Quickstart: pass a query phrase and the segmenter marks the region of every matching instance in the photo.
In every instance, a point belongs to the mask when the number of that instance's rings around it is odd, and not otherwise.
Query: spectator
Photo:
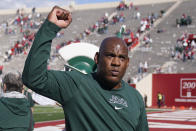
[[[144,42],[146,47],[149,47],[149,44],[153,43],[152,42],[152,38],[151,40],[150,34],[146,35],[145,35],[143,39]]]
[[[136,14],[136,19],[140,19],[141,15],[142,14],[138,11]]]
[[[28,101],[27,101],[26,97],[22,94],[23,86],[21,75],[18,73],[8,73],[3,77],[2,84],[3,92],[4,92],[0,98],[0,115],[2,119],[0,119],[0,130],[7,131],[7,130],[12,131],[27,131],[32,130],[31,125],[31,120],[32,116]]]
[[[165,30],[161,28],[158,28],[157,31],[157,33],[161,33],[165,32]]]
[[[147,72],[148,68],[148,64],[147,61],[145,61],[144,66],[144,72]]]
[[[32,9],[32,14],[34,14],[36,10],[36,8],[34,6]]]
[[[30,88],[38,93],[55,100],[61,104],[65,112],[66,128],[67,131],[84,131],[91,130],[96,131],[119,130],[124,130],[126,129],[140,131],[149,131],[148,126],[143,99],[137,90],[131,88],[127,83],[122,80],[129,62],[128,53],[128,49],[125,43],[122,39],[115,37],[110,37],[103,40],[99,52],[97,52],[94,59],[97,66],[97,72],[90,74],[85,74],[75,71],[67,72],[47,70],[47,61],[49,57],[52,40],[55,38],[57,32],[62,28],[68,27],[72,20],[69,12],[59,7],[55,6],[49,14],[48,17],[38,32],[34,41],[33,45],[27,58],[23,72],[23,82]],[[64,13],[68,15],[68,20],[59,20],[56,18]]]
[[[121,36],[123,33],[124,35],[124,33],[126,29],[126,25],[123,24],[120,29]]]
[[[143,73],[143,63],[141,61],[139,64],[138,73],[141,74]]]
[[[0,76],[3,72],[3,65],[0,65]]]
[[[194,48],[196,48],[196,45],[195,40],[192,40],[191,42],[191,46]]]
[[[161,108],[162,100],[162,95],[159,91],[157,94],[157,102],[158,108]]]
[[[144,98],[145,107],[147,107],[147,95],[145,93]]]
[[[8,60],[8,51],[6,51],[3,57],[4,57],[4,62],[7,62]]]
[[[133,7],[133,2],[130,2],[129,6],[129,10],[131,10]]]

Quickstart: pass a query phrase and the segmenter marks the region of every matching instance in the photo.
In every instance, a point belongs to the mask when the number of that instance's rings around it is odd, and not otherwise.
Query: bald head
[[[128,53],[128,49],[126,44],[121,38],[115,37],[109,37],[105,39],[104,39],[100,47],[99,52],[96,53],[95,57],[95,61],[97,65],[97,71],[96,75],[100,77],[99,83],[101,83],[105,85],[111,89],[114,88],[118,88],[120,87],[120,83],[124,75],[129,62]]]
[[[100,54],[104,49],[107,49],[112,46],[115,46],[115,50],[119,50],[122,49],[126,52],[128,53],[128,49],[127,45],[121,38],[115,37],[107,37],[109,38],[105,38],[102,42],[99,50]]]

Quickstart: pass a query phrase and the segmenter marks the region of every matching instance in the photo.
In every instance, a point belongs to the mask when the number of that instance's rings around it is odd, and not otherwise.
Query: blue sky
[[[72,0],[0,0],[0,9],[14,9],[28,7],[26,8],[39,7],[51,7],[55,5],[64,6],[62,5],[67,5]],[[99,2],[99,3],[101,2],[105,2],[118,1],[120,0],[76,0],[74,1],[78,4],[94,3]]]
[[[82,4],[91,3],[95,3],[98,2],[96,3],[107,2],[118,1],[120,0],[74,0],[77,2],[75,3]]]

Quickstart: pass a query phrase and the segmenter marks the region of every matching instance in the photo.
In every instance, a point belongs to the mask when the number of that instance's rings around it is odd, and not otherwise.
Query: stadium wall
[[[170,107],[174,106],[181,107],[181,106],[188,107],[196,107],[196,73],[191,73],[193,74],[153,74],[152,77],[152,90],[152,106],[156,106],[157,104],[157,94],[158,92],[162,93],[165,97],[165,105]]]
[[[152,106],[152,74],[150,74],[148,75],[137,83],[136,84],[136,89],[139,91],[143,98],[144,98],[145,94],[147,97],[147,106]]]

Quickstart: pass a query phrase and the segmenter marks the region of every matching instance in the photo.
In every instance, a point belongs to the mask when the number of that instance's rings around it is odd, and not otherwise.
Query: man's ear
[[[99,53],[97,51],[94,58],[95,63],[98,64],[99,57]]]
[[[3,91],[5,92],[7,88],[5,83],[4,85],[3,83]]]

